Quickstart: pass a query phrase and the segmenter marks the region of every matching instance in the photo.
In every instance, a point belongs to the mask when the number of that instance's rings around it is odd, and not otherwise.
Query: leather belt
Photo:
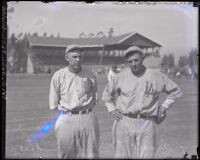
[[[71,113],[72,114],[86,114],[92,111],[92,108],[84,110],[74,110],[62,111],[63,114]]]
[[[145,116],[143,116],[139,114],[125,113],[123,113],[123,115],[131,118],[137,118],[135,119],[139,118],[137,119],[142,118],[148,118]]]

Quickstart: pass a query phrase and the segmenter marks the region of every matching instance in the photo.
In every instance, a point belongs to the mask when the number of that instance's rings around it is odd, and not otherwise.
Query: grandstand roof
[[[28,36],[29,45],[32,46],[37,46],[62,47],[66,47],[71,44],[77,44],[87,48],[88,47],[101,47],[106,46],[109,48],[117,49],[116,48],[116,46],[119,50],[119,47],[126,48],[131,45],[138,45],[142,47],[161,47],[161,45],[135,32],[133,32],[124,34],[114,37],[101,37],[81,38],[68,38],[52,37],[32,36]]]

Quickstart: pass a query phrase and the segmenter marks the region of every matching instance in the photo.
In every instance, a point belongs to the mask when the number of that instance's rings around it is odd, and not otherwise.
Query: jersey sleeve
[[[162,90],[162,92],[166,93],[167,94],[167,98],[166,99],[163,103],[162,106],[166,108],[166,109],[170,108],[175,101],[183,96],[182,93],[181,89],[180,88],[177,84],[162,73],[160,73],[160,82]]]
[[[111,81],[111,70],[109,70],[108,75],[107,79],[108,77],[108,81]]]
[[[158,78],[159,76],[159,83],[161,84],[160,88],[161,87],[162,92],[164,92],[168,94],[174,90],[179,86],[165,75],[162,73],[157,73],[159,74]]]
[[[117,86],[118,76],[115,76],[112,81],[108,82],[108,83],[105,88],[103,92],[102,99],[105,103],[105,105],[107,108],[109,112],[110,112],[116,109],[115,104],[115,95],[117,90]]]
[[[60,91],[59,78],[58,73],[55,73],[52,78],[50,84],[49,99],[49,108],[52,109],[50,110],[57,109],[58,105],[59,105],[60,95]]]

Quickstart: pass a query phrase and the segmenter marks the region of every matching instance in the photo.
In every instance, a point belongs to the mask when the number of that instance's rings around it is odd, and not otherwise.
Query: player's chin
[[[134,74],[138,74],[139,73],[139,69],[137,68],[132,68],[132,71]]]
[[[73,68],[76,69],[80,69],[81,67],[81,65],[80,64],[77,64],[73,65]]]

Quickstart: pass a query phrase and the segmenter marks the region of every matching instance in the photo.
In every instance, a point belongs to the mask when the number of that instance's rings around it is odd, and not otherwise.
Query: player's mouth
[[[138,67],[132,67],[131,70],[135,73],[139,72],[140,68]]]
[[[136,71],[140,68],[135,66],[134,66],[131,68],[135,71]]]
[[[81,64],[77,62],[78,63],[75,63],[73,64],[77,66]]]
[[[75,68],[80,67],[80,63],[74,63],[74,67],[77,67]]]

